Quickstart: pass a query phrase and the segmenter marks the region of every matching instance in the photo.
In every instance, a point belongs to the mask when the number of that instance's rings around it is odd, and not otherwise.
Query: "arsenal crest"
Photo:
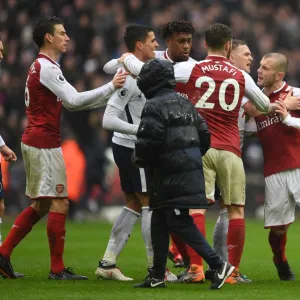
[[[56,190],[60,195],[64,190],[64,185],[62,184],[57,184],[56,186]]]

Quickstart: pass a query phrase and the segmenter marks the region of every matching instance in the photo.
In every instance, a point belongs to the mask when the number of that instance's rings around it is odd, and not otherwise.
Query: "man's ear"
[[[45,39],[51,44],[52,44],[53,38],[53,36],[51,34],[47,33],[46,32]]]
[[[136,43],[136,48],[140,51],[142,51],[143,47],[143,43],[139,41]]]

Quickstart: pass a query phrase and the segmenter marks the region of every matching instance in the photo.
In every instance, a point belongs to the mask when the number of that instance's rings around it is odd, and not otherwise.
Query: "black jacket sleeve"
[[[206,122],[203,118],[199,113],[196,113],[197,115],[196,119],[197,129],[199,137],[200,143],[200,148],[202,156],[204,156],[209,149],[210,148],[211,140],[211,136]]]
[[[156,163],[160,153],[162,144],[163,144],[165,135],[165,131],[164,124],[157,106],[155,103],[151,103],[151,100],[146,103],[146,104],[142,112],[141,118],[141,122],[138,129],[137,136],[137,141],[135,147],[135,155],[132,161],[139,167],[148,167],[153,165]]]

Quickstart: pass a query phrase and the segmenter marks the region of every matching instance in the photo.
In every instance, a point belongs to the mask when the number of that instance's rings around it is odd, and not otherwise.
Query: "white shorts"
[[[295,210],[296,204],[300,205],[300,168],[281,172],[276,174],[271,175],[265,178],[265,201],[264,205],[265,219],[265,228],[291,224],[295,218]]]
[[[21,143],[22,154],[25,166],[26,176],[26,190],[25,194],[32,199],[43,198],[68,198],[66,179],[66,169],[61,148],[43,149],[37,148]]]

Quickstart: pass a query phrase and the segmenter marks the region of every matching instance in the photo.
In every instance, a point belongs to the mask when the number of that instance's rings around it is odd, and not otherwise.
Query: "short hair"
[[[287,73],[288,67],[288,60],[286,56],[280,53],[268,53],[262,57],[264,58],[262,59],[269,58],[274,58],[276,63],[275,67],[276,69],[276,71],[280,72]]]
[[[234,50],[240,46],[245,45],[247,45],[245,41],[236,39],[233,39],[232,42],[232,50]]]
[[[128,51],[133,52],[135,49],[136,44],[138,41],[143,42],[145,42],[147,37],[149,33],[155,31],[151,27],[143,25],[135,24],[130,24],[126,26],[126,27],[124,35],[124,40]]]
[[[44,44],[44,39],[46,34],[48,33],[52,35],[54,35],[54,30],[55,30],[54,26],[58,24],[62,24],[63,26],[63,21],[59,18],[55,16],[51,16],[53,17],[41,17],[35,24],[33,30],[33,39],[36,44],[40,49]]]
[[[231,28],[224,24],[216,23],[211,25],[206,29],[205,34],[205,40],[209,48],[216,50],[222,49],[223,47],[227,42],[232,40],[232,32]]]
[[[191,22],[183,20],[174,20],[176,21],[167,22],[169,23],[163,25],[161,28],[161,36],[162,36],[164,40],[170,37],[175,33],[176,34],[181,33],[192,34],[196,31],[195,30]]]

